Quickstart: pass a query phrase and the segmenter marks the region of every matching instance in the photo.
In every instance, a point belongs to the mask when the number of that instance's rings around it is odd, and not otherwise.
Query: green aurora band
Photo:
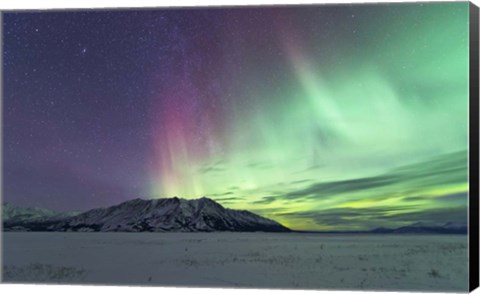
[[[244,61],[249,75],[243,75],[230,86],[229,93],[236,97],[223,107],[226,117],[216,125],[211,121],[206,136],[210,145],[200,152],[188,132],[177,126],[174,133],[160,135],[155,146],[156,162],[152,167],[150,196],[155,197],[173,197],[195,198],[207,196],[230,208],[246,209],[276,220],[294,229],[313,230],[360,230],[378,227],[396,227],[419,222],[436,225],[452,222],[466,223],[468,186],[467,172],[468,112],[468,3],[431,3],[427,4],[404,4],[345,6],[318,6],[310,12],[300,9],[290,15],[287,8],[277,9],[285,12],[274,32],[285,53],[278,57],[267,56],[269,67],[255,66],[256,59]],[[335,10],[345,16],[324,24],[321,16]],[[329,34],[327,45],[324,38],[316,38],[313,16],[324,37]],[[303,31],[303,17],[311,22],[307,32]],[[342,22],[351,17],[347,26]]]

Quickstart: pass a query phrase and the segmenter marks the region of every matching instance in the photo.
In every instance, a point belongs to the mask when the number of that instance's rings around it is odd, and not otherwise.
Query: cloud
[[[431,199],[431,197],[427,196],[412,196],[410,197],[406,197],[402,199],[402,201],[411,202],[422,201]]]
[[[243,198],[237,197],[225,197],[227,198],[222,198],[216,199],[217,201],[222,202],[230,202],[243,200]]]
[[[324,199],[342,194],[349,194],[366,191],[371,192],[371,198],[379,194],[384,196],[390,194],[409,193],[423,189],[452,184],[467,183],[467,151],[450,153],[435,157],[430,160],[393,169],[383,174],[372,176],[327,182],[319,182],[312,184],[305,188],[291,191],[279,196],[285,199],[314,198],[321,197]]]
[[[466,204],[467,204],[468,198],[468,193],[464,192],[465,193],[457,193],[445,195],[437,198],[437,200],[451,202],[463,202]]]
[[[466,205],[468,198],[468,193],[464,192],[460,193],[456,193],[444,195],[438,197],[426,196],[416,196],[406,197],[401,200],[409,202],[418,201],[426,201],[431,200],[431,201],[452,202],[461,202],[465,204]]]
[[[265,196],[264,198],[263,196],[261,200],[258,200],[251,203],[255,204],[269,204],[277,200],[277,197],[275,196]]]
[[[270,162],[264,161],[255,161],[257,162],[252,162],[246,165],[246,167],[256,169],[262,169],[260,170],[269,169],[273,167],[273,166]]]
[[[231,195],[235,194],[231,191],[228,191],[224,193],[210,194],[210,196],[218,196],[216,197],[220,196],[224,196]]]
[[[466,151],[445,154],[441,156],[438,156],[430,160],[415,164],[405,166],[392,170],[392,173],[397,174],[408,180],[417,184],[430,185],[439,185],[452,184],[464,182],[467,182],[468,163],[467,152]]]
[[[224,166],[223,167],[224,161],[220,160],[220,161],[213,162],[215,163],[205,165],[199,168],[198,169],[199,172],[203,174],[212,173],[219,172],[217,173],[223,172],[226,170]]]
[[[224,168],[220,167],[210,166],[206,166],[208,167],[203,167],[199,168],[199,172],[203,174],[214,172],[224,172],[225,170]]]
[[[297,184],[311,182],[313,181],[310,179],[301,179],[303,180],[299,180],[291,181],[290,184]]]
[[[275,213],[276,217],[281,218],[309,220],[319,226],[350,230],[360,229],[364,230],[379,227],[397,227],[420,222],[435,225],[442,225],[448,222],[465,222],[467,218],[467,202],[468,196],[466,192],[459,192],[440,195],[442,188],[451,185],[467,184],[467,150],[434,157],[426,161],[399,167],[378,175],[326,182],[318,182],[274,196],[267,196],[255,202],[257,204],[268,204],[278,200],[299,201],[311,201],[310,210],[293,212]],[[329,206],[315,205],[317,200],[326,200]],[[354,207],[357,202],[362,204],[362,207]],[[341,207],[341,205],[350,203],[353,205]],[[435,195],[428,194],[434,190]],[[371,200],[372,206],[367,206]]]
[[[344,226],[344,225],[352,227],[357,226],[364,227],[368,227],[369,224],[383,222],[383,216],[393,212],[400,212],[407,209],[407,207],[396,207],[394,208],[336,208],[319,211],[293,212],[276,214],[279,216],[286,216],[296,218],[310,219],[320,225]]]
[[[328,196],[352,192],[356,192],[364,190],[376,188],[390,185],[395,183],[398,181],[395,176],[385,175],[381,175],[383,176],[370,177],[353,179],[347,180],[317,183],[313,184],[306,188],[284,194],[283,198],[289,199],[293,199],[301,197],[314,197],[319,195],[324,196]]]
[[[440,225],[444,224],[448,222],[463,223],[467,222],[467,216],[468,211],[466,206],[459,206],[455,207],[437,208],[413,212],[408,212],[399,214],[379,216],[380,218],[397,222],[410,222],[414,223],[418,222],[435,224]]]
[[[411,212],[411,207],[405,206],[399,207],[363,208],[337,208],[320,211],[292,212],[286,213],[279,213],[275,216],[294,218],[297,219],[309,219],[319,225],[326,226],[333,226],[337,228],[354,229],[360,229],[364,230],[371,229],[378,227],[399,227],[407,224],[422,223],[433,225],[442,225],[448,222],[459,223],[465,223],[467,220],[467,210],[466,206],[461,206],[450,208],[438,208],[422,210],[422,211]]]

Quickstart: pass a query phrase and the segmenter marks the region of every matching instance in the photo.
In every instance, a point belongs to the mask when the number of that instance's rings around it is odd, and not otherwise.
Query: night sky
[[[449,222],[466,223],[467,210],[468,24],[468,3],[451,3],[234,8],[24,12],[3,14],[3,200],[24,207],[41,207],[59,211],[79,211],[116,204],[134,198],[184,197],[189,199],[207,196],[230,208],[246,209],[276,220],[294,229],[349,230],[402,226],[420,222],[437,225]]]

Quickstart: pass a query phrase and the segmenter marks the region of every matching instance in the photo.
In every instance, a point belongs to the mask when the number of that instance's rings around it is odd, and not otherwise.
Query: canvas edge
[[[3,39],[3,31],[4,33],[3,19],[4,11],[0,10],[0,46],[1,50],[0,59],[0,117],[0,154],[1,158],[0,160],[1,164],[0,169],[0,204],[2,204],[2,209],[0,209],[0,271],[0,283],[3,283],[3,221],[3,190],[4,192],[3,185],[3,99],[4,95],[3,88],[3,72],[4,74],[3,57],[4,48]]]
[[[469,45],[470,49],[469,54],[469,93],[470,91],[469,111],[469,202],[469,291],[472,291],[479,286],[479,197],[479,84],[479,17],[479,9],[474,3],[470,2],[469,9]]]

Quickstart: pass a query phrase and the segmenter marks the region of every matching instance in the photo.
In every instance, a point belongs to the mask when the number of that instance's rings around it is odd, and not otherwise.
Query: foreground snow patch
[[[247,287],[254,288],[352,289],[385,290],[467,291],[468,278],[467,235],[339,235],[288,233],[58,233],[12,232],[4,234],[4,281],[9,282],[27,282],[146,285]]]

